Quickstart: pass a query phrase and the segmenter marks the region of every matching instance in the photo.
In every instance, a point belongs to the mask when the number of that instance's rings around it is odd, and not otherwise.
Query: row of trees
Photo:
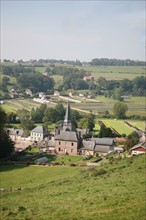
[[[137,61],[128,59],[124,60],[120,59],[116,59],[100,58],[94,58],[90,63],[91,65],[100,66],[98,65],[109,66],[145,66],[146,62],[144,61]]]
[[[18,60],[18,64],[23,64],[27,63],[32,64],[37,66],[40,65],[42,66],[46,64],[66,64],[71,65],[82,66],[84,64],[89,65],[97,65],[114,66],[145,66],[146,63],[143,61],[127,59],[125,60],[119,59],[99,58],[95,58],[88,62],[82,62],[79,60],[74,61],[72,60],[65,60],[59,59],[61,60],[53,59],[37,59],[39,60],[33,59],[32,61],[32,59],[28,61]],[[8,63],[14,63],[14,62],[10,60],[4,59],[3,62]]]
[[[100,87],[100,91],[103,90],[105,94],[105,96],[109,97],[113,96],[113,98],[118,100],[121,101],[120,99],[122,95],[138,95],[142,96],[145,94],[146,90],[146,78],[143,76],[139,76],[133,79],[134,80],[125,79],[118,81],[120,80],[107,80],[103,77],[100,77],[97,81],[97,82]]]

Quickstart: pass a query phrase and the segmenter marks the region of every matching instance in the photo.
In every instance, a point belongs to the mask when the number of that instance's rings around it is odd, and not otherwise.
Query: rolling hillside
[[[34,166],[6,165],[1,166],[1,218],[4,220],[16,219],[14,220],[52,220],[56,219],[61,220],[81,220],[95,220],[99,219],[104,220],[138,220],[144,220],[146,212],[145,181],[145,167],[146,155],[120,159],[113,159],[111,158],[109,162],[95,169],[93,168],[82,167],[58,166],[52,167]]]

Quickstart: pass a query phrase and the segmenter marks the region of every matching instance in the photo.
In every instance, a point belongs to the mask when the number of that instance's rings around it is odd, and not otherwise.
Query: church
[[[54,137],[55,142],[54,147],[57,154],[62,155],[68,154],[71,155],[77,155],[78,153],[79,142],[79,138],[77,133],[75,129],[73,127],[71,120],[71,114],[70,105],[68,101],[67,105],[66,112],[63,124],[62,125],[57,127],[55,131],[55,139]]]

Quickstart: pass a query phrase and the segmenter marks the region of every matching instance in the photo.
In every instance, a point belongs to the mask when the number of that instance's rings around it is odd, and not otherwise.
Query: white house
[[[49,136],[49,132],[48,129],[44,128],[46,127],[40,126],[38,126],[34,128],[31,132],[30,136],[32,141],[38,141],[45,140],[43,139]]]

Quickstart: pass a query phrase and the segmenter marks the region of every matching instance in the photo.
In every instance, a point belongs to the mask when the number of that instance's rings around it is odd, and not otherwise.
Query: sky
[[[145,1],[141,0],[116,0],[111,1],[109,0],[96,1],[86,0],[73,0],[75,1],[67,0],[65,1],[37,0],[16,0],[0,0],[1,8],[1,39],[0,44],[1,59],[19,60],[42,59],[54,59],[71,60],[90,61],[94,58],[113,58],[122,59],[145,60]]]

